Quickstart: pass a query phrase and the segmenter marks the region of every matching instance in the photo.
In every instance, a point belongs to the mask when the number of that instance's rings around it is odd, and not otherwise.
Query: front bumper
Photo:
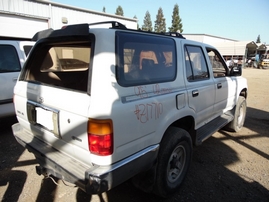
[[[36,170],[38,174],[42,174],[49,177],[51,175],[77,185],[81,189],[90,194],[99,194],[108,190],[129,179],[139,173],[150,169],[156,162],[159,146],[160,145],[153,145],[123,160],[108,166],[90,165],[86,165],[67,155],[57,150],[43,141],[37,138],[27,131],[23,129],[19,123],[17,123],[12,126],[13,133],[17,141],[35,155],[39,165]]]

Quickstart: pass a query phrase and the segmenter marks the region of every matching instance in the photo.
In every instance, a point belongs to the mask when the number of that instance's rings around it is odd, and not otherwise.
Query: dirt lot
[[[243,75],[248,79],[249,91],[247,102],[248,106],[245,126],[240,133],[230,133],[225,131],[221,131],[216,133],[199,147],[194,148],[193,161],[191,165],[190,171],[182,187],[175,195],[168,199],[160,199],[152,195],[144,193],[134,188],[129,181],[99,196],[89,196],[71,185],[65,186],[62,181],[58,181],[58,187],[50,179],[42,180],[43,178],[35,174],[35,167],[36,163],[32,155],[23,149],[13,138],[10,128],[11,124],[16,121],[15,119],[1,120],[0,124],[0,197],[1,201],[55,201],[59,202],[76,201],[112,202],[117,201],[165,201],[169,202],[176,201],[263,201],[269,201],[269,95],[269,70],[263,70],[248,68],[243,70]]]

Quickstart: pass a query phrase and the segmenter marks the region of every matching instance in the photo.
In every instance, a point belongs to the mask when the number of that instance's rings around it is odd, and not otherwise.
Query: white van
[[[128,29],[118,22],[103,22],[105,23],[89,24],[71,25],[59,30],[48,30],[37,33],[34,39],[38,40],[30,54],[15,87],[14,100],[18,123],[12,126],[13,132],[18,142],[34,154],[39,164],[36,168],[37,173],[46,176],[54,176],[73,183],[89,194],[98,194],[108,190],[133,177],[135,185],[146,191],[165,197],[177,191],[187,173],[191,160],[193,145],[199,145],[216,131],[225,126],[230,130],[239,131],[243,126],[246,113],[247,82],[241,75],[241,69],[236,67],[229,70],[219,52],[212,46],[188,40],[176,33],[159,34]],[[111,24],[111,28],[99,28],[103,24]]]
[[[13,90],[20,72],[23,66],[27,56],[34,44],[34,42],[30,41],[17,40],[13,40],[1,37],[0,38],[0,119],[8,116],[15,115],[13,100]]]

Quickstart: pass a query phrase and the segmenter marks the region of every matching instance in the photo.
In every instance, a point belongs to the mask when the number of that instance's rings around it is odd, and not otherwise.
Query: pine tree
[[[164,17],[162,8],[160,7],[158,10],[158,14],[156,15],[156,19],[154,29],[154,31],[158,33],[162,32],[166,32],[166,24],[165,19]]]
[[[116,10],[116,13],[115,14],[120,16],[124,16],[124,14],[123,10],[121,6],[118,6]]]
[[[170,28],[169,26],[169,31],[172,32],[178,32],[182,33],[183,32],[183,28],[182,21],[179,14],[179,8],[178,4],[175,4],[173,11],[172,20],[172,24]]]
[[[256,41],[256,43],[261,43],[260,36],[259,34]]]
[[[147,11],[144,18],[144,22],[143,20],[144,24],[142,26],[142,30],[147,31],[152,31],[153,30],[152,25],[151,17],[149,11]]]

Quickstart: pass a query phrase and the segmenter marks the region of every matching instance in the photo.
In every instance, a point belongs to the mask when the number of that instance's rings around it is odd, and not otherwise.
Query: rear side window
[[[209,78],[209,74],[207,65],[204,54],[203,53],[202,48],[198,46],[186,45],[185,48],[185,58],[186,72],[186,76],[188,81],[194,81],[207,79]]]
[[[135,34],[123,32],[117,32],[116,44],[117,66],[117,79],[119,84],[126,87],[131,86],[165,82],[173,81],[176,76],[176,52],[174,40],[172,38],[164,37]]]
[[[28,59],[25,72],[22,75],[23,79],[30,82],[41,83],[47,85],[57,86],[70,89],[83,91],[87,91],[91,51],[92,49],[90,41],[84,42],[86,41],[81,42],[77,41],[70,42],[70,41],[63,41],[59,43],[43,43],[37,44],[33,52]]]
[[[21,70],[20,63],[17,52],[14,46],[8,45],[0,45],[0,73],[7,72],[17,72]]]

